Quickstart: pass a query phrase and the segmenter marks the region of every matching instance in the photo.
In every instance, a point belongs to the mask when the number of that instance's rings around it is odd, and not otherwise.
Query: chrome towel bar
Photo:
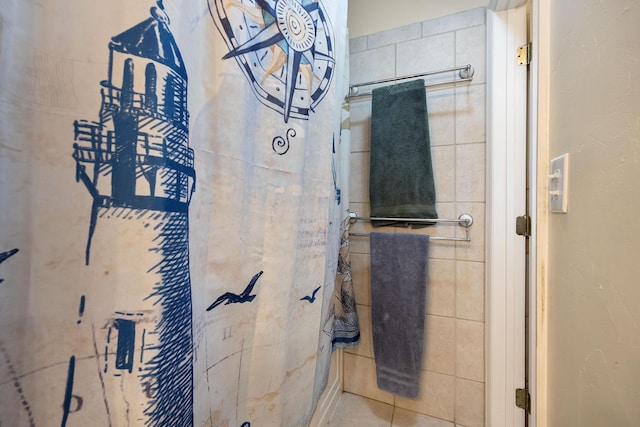
[[[392,221],[412,223],[422,224],[445,223],[457,224],[465,228],[465,237],[445,237],[435,236],[429,238],[432,240],[460,241],[469,242],[471,241],[469,230],[470,227],[473,223],[473,217],[469,214],[463,214],[458,217],[458,219],[433,219],[411,218],[400,218],[378,217],[360,217],[354,212],[349,212],[349,219],[352,224],[358,221],[374,221],[378,220],[385,221]],[[350,232],[349,236],[365,237],[369,236],[369,233]]]
[[[392,82],[426,76],[458,71],[458,77],[451,80],[429,83],[424,86],[429,87],[468,81],[473,81],[474,69],[469,63],[467,65],[440,70],[397,77],[377,80],[349,85],[349,93],[346,97],[347,100],[353,98],[365,96],[370,96],[371,92],[360,93],[360,87]]]

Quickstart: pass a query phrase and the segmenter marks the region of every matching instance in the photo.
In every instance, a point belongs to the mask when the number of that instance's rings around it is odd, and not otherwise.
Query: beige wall
[[[348,25],[351,37],[357,37],[395,28],[406,25],[424,21],[479,7],[487,7],[488,0],[405,0],[397,1],[365,0],[349,0],[349,8]]]
[[[640,426],[640,262],[638,258],[640,243],[640,225],[634,216],[640,211],[640,5],[636,0],[589,1],[585,0],[550,1],[551,22],[550,45],[550,157],[570,153],[569,214],[551,214],[549,228],[549,255],[546,311],[548,315],[548,395],[549,426]]]

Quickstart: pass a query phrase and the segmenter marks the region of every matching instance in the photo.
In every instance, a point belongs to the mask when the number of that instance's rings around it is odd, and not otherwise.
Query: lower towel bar
[[[473,223],[473,217],[469,214],[463,214],[458,217],[458,219],[432,219],[410,218],[399,218],[377,217],[360,217],[354,212],[350,212],[349,215],[350,223],[354,223],[359,220],[366,221],[374,221],[378,220],[385,221],[392,221],[422,224],[445,223],[452,223],[457,224],[465,228],[465,237],[444,237],[436,236],[430,237],[430,240],[437,240],[458,241],[471,242],[469,228]],[[350,231],[349,236],[365,237],[369,236],[369,233],[351,232]]]

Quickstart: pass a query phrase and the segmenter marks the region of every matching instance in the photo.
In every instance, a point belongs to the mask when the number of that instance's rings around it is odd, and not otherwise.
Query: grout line
[[[397,408],[395,404],[395,395],[394,397],[394,403],[392,409],[392,414],[389,427],[393,427],[394,420],[396,411],[396,407]]]
[[[454,256],[453,281],[454,287],[453,310],[453,315],[454,354],[453,373],[454,383],[452,400],[453,410],[453,420],[456,420],[457,378],[457,361],[458,343],[457,324],[458,306],[457,301],[458,295],[457,264],[459,259],[457,242],[454,246]],[[453,100],[454,104],[453,113],[453,141],[455,146],[454,151],[454,175],[453,179],[454,183],[454,212],[459,211],[457,182],[458,172],[458,141],[457,137],[458,121],[458,106],[459,102],[457,86],[453,88]],[[456,62],[457,54],[457,31],[453,31],[453,49],[454,63]]]
[[[393,395],[393,404],[392,421],[392,425],[393,423],[393,419],[395,415],[395,413],[397,406],[397,396],[395,395]]]

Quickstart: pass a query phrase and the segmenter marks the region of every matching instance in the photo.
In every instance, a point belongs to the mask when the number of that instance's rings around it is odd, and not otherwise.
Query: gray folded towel
[[[370,200],[372,217],[401,217],[433,219],[437,218],[435,188],[432,165],[426,98],[425,82],[420,79],[374,89],[372,95],[370,170]],[[371,221],[373,226],[390,225],[410,225],[405,223]]]
[[[371,271],[371,300],[373,343],[378,388],[405,397],[413,398],[418,395],[420,374],[422,363],[425,321],[426,294],[428,274],[429,236],[405,233],[374,233],[370,233]]]

